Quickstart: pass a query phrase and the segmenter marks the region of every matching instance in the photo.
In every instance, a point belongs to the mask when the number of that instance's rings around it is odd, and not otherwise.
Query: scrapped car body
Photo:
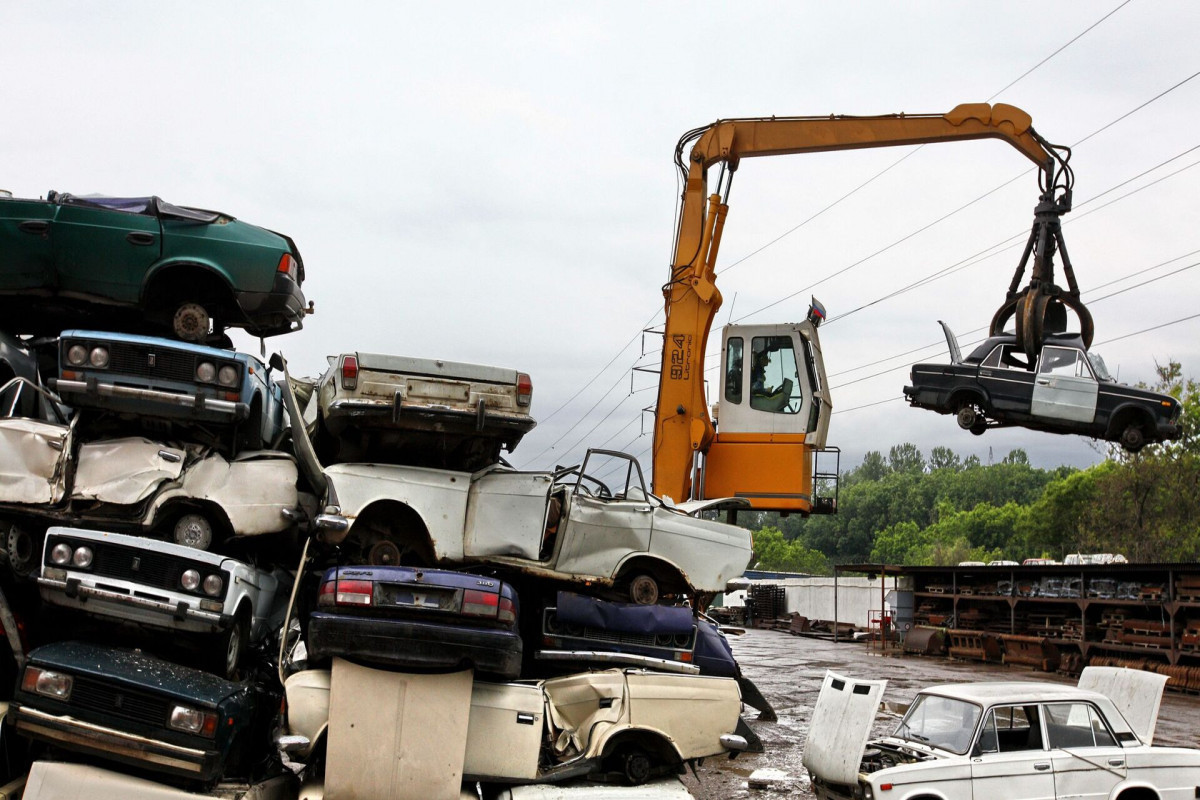
[[[283,407],[280,389],[270,378],[270,370],[254,356],[233,351],[155,337],[93,331],[71,330],[62,332],[59,344],[59,372],[51,385],[66,402],[75,407],[111,412],[136,419],[147,417],[185,423],[215,424],[238,429],[237,449],[258,450],[277,441],[283,432]]]
[[[1125,449],[1135,453],[1146,444],[1174,439],[1181,435],[1179,402],[1170,396],[1118,383],[1109,375],[1100,355],[1087,349],[1078,334],[1048,334],[1036,362],[1031,365],[1011,333],[989,337],[964,359],[952,331],[942,322],[951,353],[951,364],[915,364],[910,372],[911,385],[903,388],[910,405],[956,416],[959,426],[978,435],[990,428],[1013,425],[1054,433],[1083,435],[1120,443]]]
[[[823,800],[932,798],[946,800],[998,797],[1026,800],[1061,797],[1106,798],[1141,796],[1163,798],[1193,798],[1200,792],[1200,750],[1149,745],[1165,680],[1132,670],[1087,667],[1079,683],[1104,689],[1104,693],[1067,685],[1038,682],[984,682],[933,686],[921,691],[892,735],[867,742],[885,682],[857,680],[827,673],[813,716],[803,758],[816,795]],[[1140,711],[1137,730],[1122,714],[1121,708]]]
[[[678,778],[666,778],[634,787],[594,785],[568,785],[538,784],[513,786],[502,791],[497,795],[496,800],[692,800],[693,796]]]
[[[468,665],[480,673],[506,679],[517,678],[522,666],[522,641],[516,629],[519,610],[517,594],[510,585],[497,579],[446,570],[397,567],[342,567],[329,569],[322,578],[315,611],[309,615],[306,642],[310,660],[336,657],[402,668],[458,670]]]
[[[275,705],[252,684],[237,683],[136,652],[77,642],[60,642],[39,647],[30,653],[8,715],[18,733],[52,745],[155,772],[210,784],[239,766],[237,760],[251,753],[256,737],[266,738],[265,724]]]
[[[46,200],[0,198],[0,243],[4,250],[4,269],[0,271],[0,302],[9,332],[56,335],[84,312],[102,320],[135,310],[145,323],[190,341],[202,341],[226,327],[243,327],[254,336],[271,336],[300,328],[306,311],[300,286],[304,278],[303,263],[292,239],[220,213],[172,205],[156,197],[124,198],[73,195],[49,191]],[[47,298],[31,304],[29,297]]]
[[[530,413],[532,385],[529,375],[514,370],[446,361],[358,352],[329,357],[330,368],[320,380],[317,389],[323,428],[332,438],[335,459],[341,461],[380,461],[473,471],[497,462],[503,449],[511,452],[536,423]]]
[[[35,761],[30,767],[22,800],[61,800],[65,798],[86,796],[87,800],[295,800],[295,781],[291,775],[282,775],[255,782],[223,782],[200,794],[149,780],[87,764],[56,761]],[[8,800],[1,793],[0,800]]]
[[[40,558],[41,546],[32,532],[47,524],[94,525],[129,533],[161,532],[178,543],[206,550],[223,537],[260,535],[285,531],[310,513],[314,498],[299,492],[297,464],[291,455],[276,451],[246,451],[231,459],[203,447],[173,447],[138,436],[81,443],[77,440],[75,419],[66,424],[11,417],[0,419],[0,517],[12,527],[6,545],[10,560],[19,570]]]
[[[248,646],[279,630],[292,577],[278,569],[261,569],[227,557],[158,540],[97,531],[52,527],[47,534],[38,586],[43,601],[103,618],[173,632],[211,635],[210,661],[215,670],[228,677],[236,674]]]

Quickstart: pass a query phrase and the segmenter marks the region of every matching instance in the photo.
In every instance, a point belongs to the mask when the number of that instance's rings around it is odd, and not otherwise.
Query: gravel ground
[[[1073,679],[1018,668],[929,658],[881,656],[864,643],[840,643],[762,630],[748,630],[744,635],[729,637],[744,674],[754,681],[779,714],[778,723],[755,721],[756,711],[747,708],[746,716],[767,750],[763,754],[741,756],[735,760],[709,759],[684,781],[697,800],[725,800],[731,798],[783,796],[801,798],[814,798],[801,759],[809,719],[827,668],[852,677],[889,680],[884,697],[885,710],[877,718],[874,734],[888,733],[920,689],[931,684],[962,681],[1030,679],[1073,683]],[[1163,698],[1155,744],[1200,747],[1200,698],[1168,692]],[[747,779],[753,771],[767,768],[777,770],[781,778],[770,790],[748,789]]]

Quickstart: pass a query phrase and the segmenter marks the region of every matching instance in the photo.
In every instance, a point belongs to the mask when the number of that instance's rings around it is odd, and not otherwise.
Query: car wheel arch
[[[173,542],[173,527],[183,517],[190,513],[198,513],[205,517],[213,527],[213,539],[210,549],[214,549],[235,535],[232,524],[225,510],[220,504],[207,500],[185,496],[167,499],[155,508],[151,523],[146,527],[161,534],[166,539]]]
[[[614,585],[646,572],[659,581],[660,589],[667,593],[674,591],[692,592],[692,588],[686,573],[676,564],[662,557],[641,552],[628,555],[621,560],[613,574]]]
[[[436,543],[424,518],[414,507],[400,501],[391,499],[380,499],[368,503],[356,516],[347,535],[347,542],[357,537],[362,540],[369,535],[381,534],[391,539],[399,546],[408,545],[414,548],[419,556],[431,565],[439,560]]]
[[[1153,429],[1154,421],[1153,416],[1146,408],[1134,403],[1123,403],[1115,409],[1111,415],[1106,431],[1107,437],[1119,437],[1126,427],[1133,423],[1145,428]]]
[[[165,308],[196,284],[200,284],[202,290],[219,292],[224,295],[221,299],[228,306],[221,311],[236,313],[237,305],[231,277],[218,265],[198,260],[182,260],[162,264],[147,274],[143,284],[140,301],[142,308]],[[174,307],[168,313],[174,314]]]
[[[1159,800],[1159,794],[1154,788],[1146,784],[1139,784],[1135,785],[1125,785],[1112,795],[1115,800]]]
[[[648,726],[630,726],[614,731],[605,738],[599,749],[599,759],[603,760],[611,757],[619,748],[630,745],[639,747],[647,752],[664,760],[670,760],[675,764],[683,763],[684,759],[671,736],[661,729]]]
[[[954,390],[951,394],[948,401],[951,408],[956,411],[966,402],[971,402],[985,409],[990,408],[990,402],[986,391],[981,388],[975,387],[961,387]]]

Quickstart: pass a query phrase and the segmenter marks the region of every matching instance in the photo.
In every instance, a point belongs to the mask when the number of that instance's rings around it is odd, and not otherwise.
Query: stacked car
[[[705,507],[676,507],[648,493],[638,462],[624,453],[591,450],[582,464],[545,472],[515,471],[503,459],[533,427],[531,378],[515,370],[362,352],[340,353],[316,381],[293,378],[279,355],[265,361],[233,349],[225,331],[234,326],[264,338],[300,329],[306,315],[303,262],[293,240],[222,214],[159,200],[50,193],[45,200],[0,200],[0,492],[0,618],[13,660],[0,679],[13,686],[5,723],[23,736],[47,786],[74,774],[78,760],[119,772],[116,786],[171,784],[189,790],[225,783],[335,788],[391,761],[364,758],[356,735],[385,723],[427,738],[422,723],[404,723],[418,699],[447,718],[430,776],[499,786],[605,775],[636,785],[706,756],[743,750],[756,741],[740,717],[742,699],[771,714],[755,687],[743,679],[720,629],[701,613],[709,598],[742,573],[752,553],[748,531],[704,518]],[[388,786],[394,796],[437,796],[441,789]],[[372,697],[409,697],[406,707],[371,702]],[[514,743],[511,752],[495,755],[497,740]]]

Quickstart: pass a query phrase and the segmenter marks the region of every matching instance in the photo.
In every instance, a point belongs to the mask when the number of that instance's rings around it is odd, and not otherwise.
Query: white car
[[[985,682],[939,685],[921,691],[891,736],[866,742],[886,681],[863,681],[827,673],[813,716],[803,758],[817,796],[823,800],[973,800],[986,797],[1008,800],[1178,800],[1200,796],[1200,749],[1150,746],[1166,676],[1126,669],[1087,667],[1076,686],[1042,682]]]

